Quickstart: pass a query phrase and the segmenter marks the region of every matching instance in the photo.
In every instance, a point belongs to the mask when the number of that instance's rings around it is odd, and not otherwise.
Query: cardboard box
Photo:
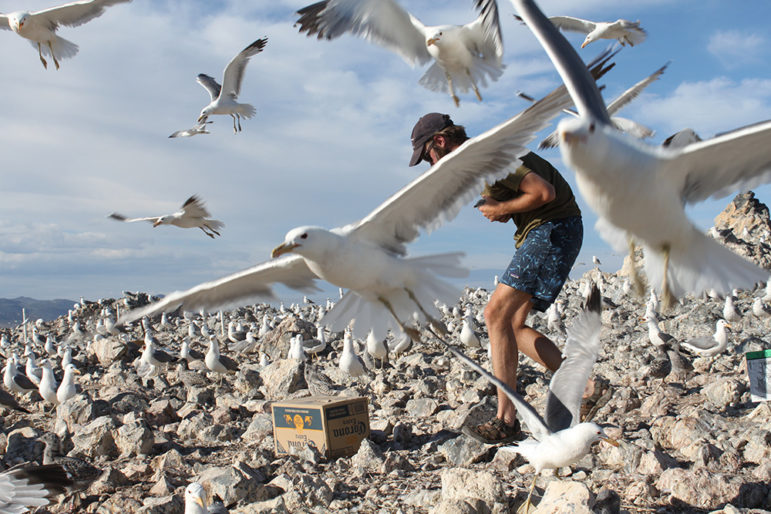
[[[368,399],[364,397],[315,396],[272,403],[272,414],[274,430],[274,443],[276,455],[285,454],[292,448],[302,448],[309,444],[313,445],[324,455],[329,458],[352,455],[357,452],[362,440],[369,436]]]

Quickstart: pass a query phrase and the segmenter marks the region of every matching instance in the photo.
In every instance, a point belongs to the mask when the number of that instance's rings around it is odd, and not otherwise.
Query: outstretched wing
[[[550,383],[545,415],[546,424],[551,431],[556,432],[572,426],[580,422],[580,404],[585,386],[598,355],[602,348],[600,340],[601,318],[601,296],[597,285],[593,286],[584,309],[567,333],[567,340],[564,351],[565,359],[554,374]]]
[[[596,28],[596,23],[588,20],[567,16],[555,16],[547,18],[557,27],[562,30],[582,33],[587,34]]]
[[[146,316],[150,316],[163,312],[168,312],[181,308],[186,311],[209,310],[244,304],[253,299],[271,299],[275,297],[271,286],[276,283],[282,283],[288,287],[307,292],[320,291],[315,285],[317,277],[308,267],[302,257],[294,255],[270,260],[245,270],[214,281],[204,283],[185,291],[171,293],[159,301],[145,307],[133,310],[120,317],[118,324],[124,324]]]
[[[295,25],[300,25],[299,32],[307,32],[308,36],[317,34],[318,38],[334,39],[346,32],[357,35],[397,53],[411,65],[423,64],[432,60],[426,46],[425,26],[393,0],[324,0],[296,11],[300,16]]]
[[[129,2],[132,0],[85,0],[74,2],[32,13],[33,16],[43,19],[50,23],[53,31],[58,25],[73,26],[79,26],[97,17],[101,16],[104,12],[105,8],[116,4]]]
[[[474,138],[469,139],[458,148],[444,157],[428,170],[388,199],[362,220],[341,229],[350,236],[374,242],[390,252],[402,255],[406,253],[405,244],[415,239],[419,234],[419,229],[430,231],[455,217],[463,206],[477,195],[486,182],[491,182],[511,172],[518,162],[518,158],[530,151],[525,147],[561,110],[572,103],[565,87],[560,87],[541,100],[507,121]],[[599,76],[607,70],[607,54],[603,54],[598,62],[594,64],[592,72]]]
[[[192,217],[201,218],[205,218],[210,216],[210,214],[204,205],[201,199],[195,195],[188,198],[181,208],[185,216]]]
[[[710,198],[720,198],[738,191],[745,191],[766,183],[771,182],[771,147],[768,143],[771,137],[771,121],[765,121],[741,128],[704,141],[692,143],[674,153],[668,153],[662,149],[662,159],[671,158],[670,165],[661,167],[660,174],[662,179],[676,182],[681,189],[681,195],[685,203],[694,203]]]
[[[459,350],[458,350],[441,338],[436,338],[452,353],[466,364],[496,386],[502,389],[516,407],[517,412],[528,428],[532,436],[539,441],[548,436],[550,432],[543,419],[527,401],[512,388],[490,373]]]
[[[608,104],[607,108],[608,112],[611,116],[637,97],[644,89],[658,79],[665,71],[669,64],[669,62],[650,75],[632,86]]]
[[[209,93],[212,101],[217,99],[220,95],[221,87],[219,83],[212,77],[205,74],[199,74],[196,79],[198,83],[202,85]]]
[[[4,14],[0,14],[0,29],[5,30],[11,30],[10,21],[9,17],[8,16]]]
[[[116,213],[111,213],[108,217],[115,220],[125,222],[132,222],[145,221],[149,222],[154,223],[159,220],[159,217],[148,217],[132,218],[128,218],[120,214]]]
[[[255,41],[245,48],[231,60],[224,70],[222,87],[227,95],[239,96],[246,66],[250,58],[263,50],[267,42],[267,38],[263,38]]]

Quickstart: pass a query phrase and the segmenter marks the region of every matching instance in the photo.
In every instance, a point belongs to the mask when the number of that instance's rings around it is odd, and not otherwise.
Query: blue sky
[[[501,79],[482,90],[483,103],[466,93],[457,109],[448,96],[426,90],[417,84],[426,68],[410,68],[399,56],[351,35],[324,42],[297,33],[294,12],[311,1],[197,0],[138,0],[109,8],[103,16],[77,28],[61,27],[59,35],[80,45],[79,55],[62,62],[61,70],[43,69],[33,46],[10,31],[0,31],[4,51],[0,54],[2,120],[0,131],[0,297],[93,298],[119,296],[124,289],[163,293],[184,289],[263,262],[293,226],[311,224],[334,228],[362,218],[421,171],[407,166],[410,153],[409,133],[416,119],[426,112],[445,111],[474,136],[527,107],[515,94],[518,89],[540,97],[559,84],[559,76],[529,30],[514,20],[509,1],[499,1],[507,67]],[[616,67],[603,81],[608,100],[670,60],[664,76],[620,114],[656,129],[652,145],[688,126],[704,137],[771,117],[770,40],[767,27],[771,6],[766,0],[728,1],[638,0],[539,1],[547,15],[571,15],[595,20],[638,19],[649,34],[646,43],[619,52]],[[469,205],[456,219],[410,245],[411,255],[463,250],[475,284],[491,285],[493,275],[505,268],[513,251],[513,225],[491,224]],[[225,64],[246,45],[263,36],[270,38],[264,52],[253,58],[247,68],[240,100],[255,105],[257,117],[243,122],[244,131],[234,136],[230,118],[214,117],[210,135],[168,140],[170,132],[191,126],[209,96],[194,80],[199,72],[220,78]],[[173,213],[190,194],[200,194],[215,217],[226,222],[221,238],[212,241],[200,231],[113,222],[105,216],[114,210],[132,217]],[[473,1],[403,1],[402,5],[426,24],[465,23],[474,19]],[[595,218],[579,197],[585,220],[584,247],[578,261],[590,264],[592,255],[598,255],[610,272],[619,268],[623,256],[615,255],[593,230]],[[729,198],[694,205],[688,212],[696,224],[706,231]],[[42,9],[56,4],[39,0],[0,0],[0,12]],[[574,174],[562,164],[558,151],[543,152],[573,185]],[[605,47],[597,42],[579,52],[587,61]],[[771,203],[768,186],[755,190],[761,201]],[[567,35],[578,46],[583,37]]]

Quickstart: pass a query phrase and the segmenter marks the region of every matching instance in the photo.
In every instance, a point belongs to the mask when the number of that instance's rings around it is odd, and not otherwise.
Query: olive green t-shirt
[[[546,222],[573,216],[582,215],[569,185],[558,171],[548,162],[531,151],[520,158],[522,164],[514,172],[490,185],[488,183],[482,193],[483,196],[488,196],[498,201],[507,201],[520,194],[519,187],[522,180],[528,173],[534,172],[554,187],[556,195],[554,200],[528,212],[516,213],[511,217],[517,228],[514,238],[516,242],[516,248],[520,247],[530,230]]]

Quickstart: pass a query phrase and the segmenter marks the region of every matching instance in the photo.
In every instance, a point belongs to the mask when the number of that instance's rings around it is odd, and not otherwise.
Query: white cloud
[[[760,34],[743,32],[736,30],[720,30],[711,35],[706,49],[711,53],[726,67],[730,69],[742,66],[763,63],[768,53],[766,49],[768,45],[766,38]]]

